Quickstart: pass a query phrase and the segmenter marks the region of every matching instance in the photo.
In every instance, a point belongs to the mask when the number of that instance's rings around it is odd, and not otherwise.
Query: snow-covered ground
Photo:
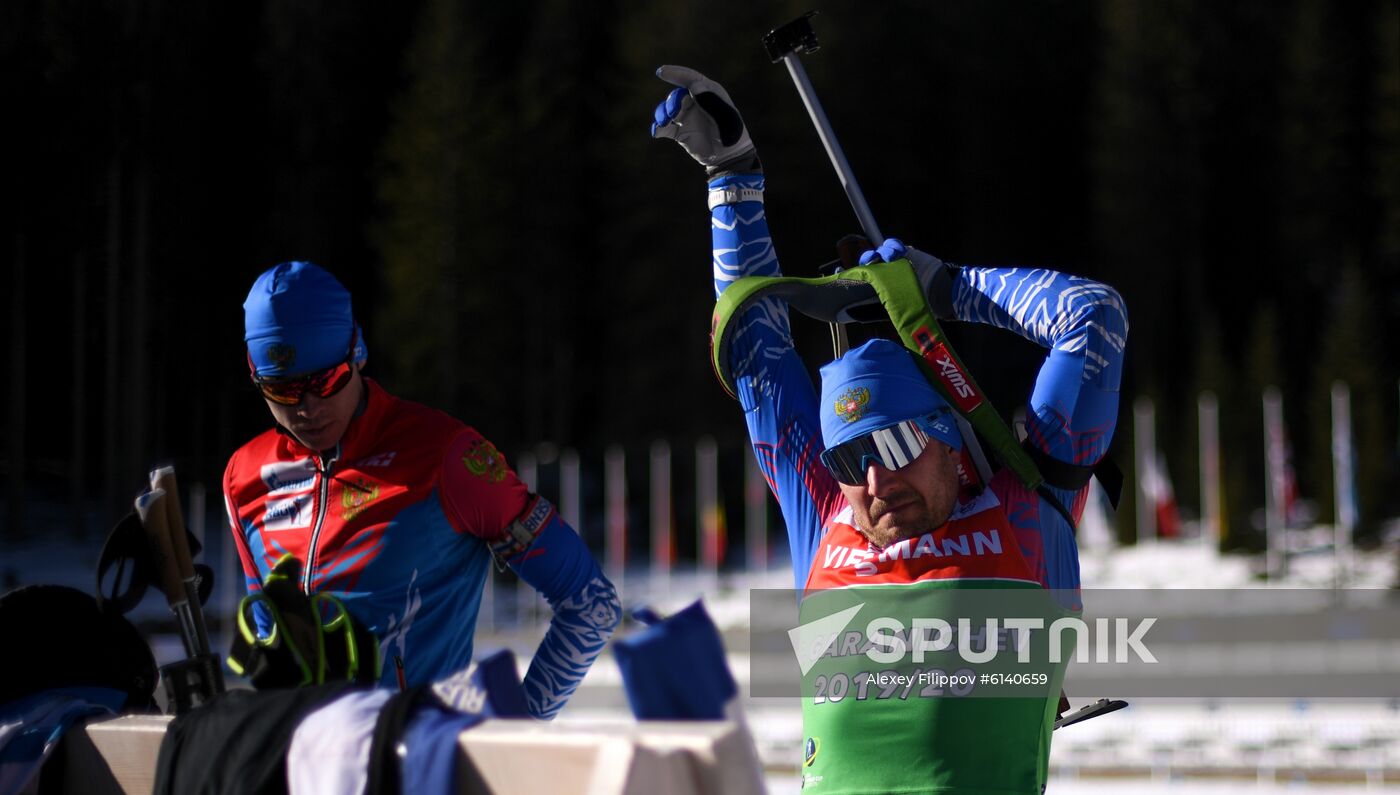
[[[1133,546],[1081,551],[1081,580],[1086,589],[1132,588],[1143,589],[1173,588],[1214,589],[1245,588],[1332,588],[1338,573],[1336,558],[1330,547],[1315,547],[1290,554],[1286,574],[1271,580],[1262,577],[1263,563],[1262,556],[1222,554],[1194,539],[1146,541]],[[1396,586],[1400,560],[1393,546],[1371,551],[1352,550],[1343,557],[1341,583],[1344,588],[1388,588]]]

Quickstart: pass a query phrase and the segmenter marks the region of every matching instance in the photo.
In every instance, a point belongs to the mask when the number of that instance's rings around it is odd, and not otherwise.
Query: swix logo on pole
[[[913,339],[918,344],[921,355],[932,366],[949,393],[953,396],[961,411],[965,414],[974,409],[982,403],[982,398],[967,375],[963,371],[943,342],[935,340],[932,334],[927,327],[921,327],[913,332]]]

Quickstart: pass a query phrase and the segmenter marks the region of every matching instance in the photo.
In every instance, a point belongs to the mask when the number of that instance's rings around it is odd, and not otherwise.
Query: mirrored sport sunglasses
[[[912,463],[930,443],[930,436],[924,429],[925,418],[915,418],[856,437],[826,450],[820,456],[822,462],[835,479],[842,484],[855,486],[866,484],[866,473],[870,463],[878,463],[887,470],[896,471]]]
[[[251,376],[253,382],[267,399],[283,405],[297,405],[306,393],[310,393],[322,399],[330,398],[346,387],[353,376],[353,359],[357,335],[356,331],[352,336],[350,347],[345,359],[339,363],[326,369],[301,376],[282,379],[258,377],[254,371]]]

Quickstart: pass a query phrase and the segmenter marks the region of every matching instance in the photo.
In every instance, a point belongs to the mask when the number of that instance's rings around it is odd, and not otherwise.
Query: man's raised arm
[[[744,410],[755,456],[782,509],[800,588],[823,528],[838,504],[840,491],[820,463],[821,439],[815,389],[793,346],[785,304],[767,298],[746,312],[730,347],[738,397]],[[663,66],[656,74],[677,87],[657,106],[651,128],[653,138],[672,138],[706,169],[712,236],[712,269],[716,296],[741,276],[780,276],[779,264],[765,220],[763,199],[764,175],[753,143],[725,88],[687,67]]]
[[[956,267],[891,238],[861,260],[910,258],[940,319],[982,323],[1006,329],[1049,349],[1027,404],[1027,442],[1036,452],[1052,498],[1076,518],[1086,504],[1088,471],[1107,453],[1116,424],[1123,359],[1128,327],[1125,305],[1114,288],[1093,280],[1045,269],[1006,267]],[[1008,469],[993,478],[992,488],[1003,502],[1024,555],[1043,584],[1054,589],[1077,590],[1080,584],[1077,547],[1072,526],[1037,493],[1026,491]],[[1065,476],[1077,483],[1082,485],[1065,485]]]

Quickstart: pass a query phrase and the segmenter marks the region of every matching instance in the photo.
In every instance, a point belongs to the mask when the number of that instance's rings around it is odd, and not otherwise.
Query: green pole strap
[[[1036,490],[1044,478],[952,348],[938,324],[909,261],[902,259],[891,262],[878,262],[846,270],[830,276],[811,278],[787,277],[743,277],[725,289],[717,302],[712,320],[711,339],[712,366],[721,384],[732,397],[736,396],[733,378],[728,371],[730,336],[737,327],[735,320],[753,303],[764,298],[780,298],[799,311],[821,321],[837,323],[842,310],[877,297],[906,347],[914,353],[928,381],[985,439],[1002,463],[1015,473],[1028,490]]]

